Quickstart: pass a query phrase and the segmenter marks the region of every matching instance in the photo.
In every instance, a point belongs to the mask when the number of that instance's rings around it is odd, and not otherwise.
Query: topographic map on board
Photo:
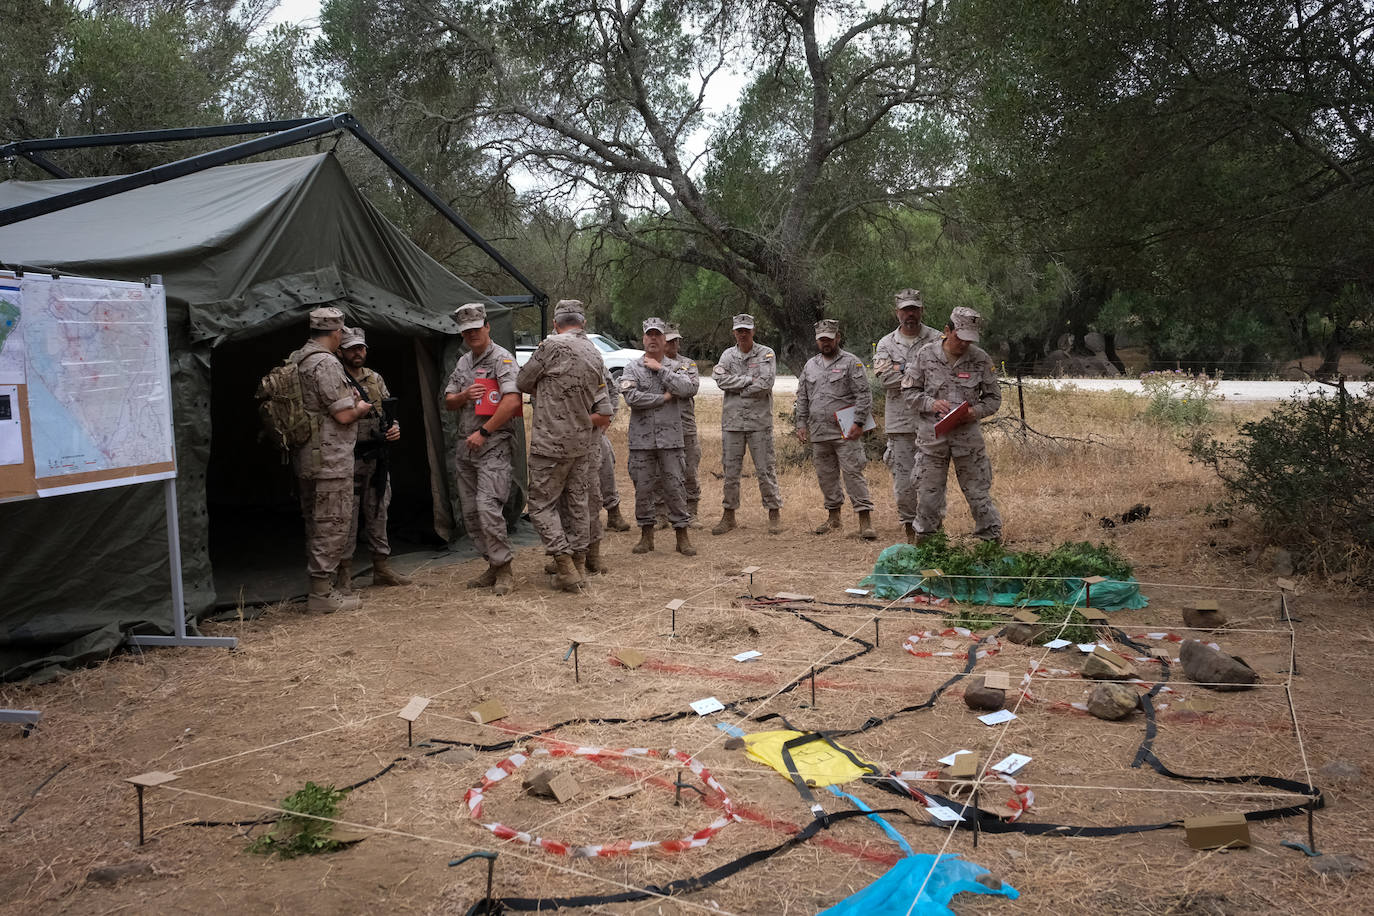
[[[165,472],[174,460],[164,289],[126,282],[65,278],[23,278],[22,327],[27,359],[28,404],[36,476],[41,479],[85,474],[96,480],[101,472],[131,469]]]

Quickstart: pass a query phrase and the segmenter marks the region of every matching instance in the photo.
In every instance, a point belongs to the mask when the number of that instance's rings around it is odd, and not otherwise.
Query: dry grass
[[[607,541],[613,571],[580,597],[549,591],[537,549],[517,554],[517,591],[504,601],[462,589],[478,563],[421,568],[412,588],[366,591],[363,611],[322,617],[279,606],[258,619],[210,628],[242,640],[236,653],[179,650],[122,656],[49,685],[0,687],[0,706],[42,708],[46,721],[31,738],[0,732],[0,870],[9,912],[461,912],[482,892],[482,866],[444,867],[450,857],[478,848],[498,848],[497,893],[516,895],[599,893],[701,873],[782,838],[808,814],[788,782],[725,747],[714,716],[628,726],[589,722],[559,728],[557,738],[582,744],[694,751],[718,777],[744,816],[699,851],[568,861],[496,840],[467,816],[462,796],[505,751],[484,752],[467,761],[405,748],[405,725],[393,715],[413,694],[433,698],[415,735],[490,745],[575,717],[640,717],[679,710],[707,694],[785,716],[800,728],[843,728],[922,699],[960,667],[952,658],[918,659],[900,649],[901,638],[939,620],[895,608],[884,613],[881,646],[858,661],[820,674],[816,708],[807,687],[778,693],[811,667],[855,650],[779,609],[749,608],[737,570],[759,564],[759,591],[800,590],[837,603],[898,532],[887,471],[876,463],[868,469],[883,540],[866,544],[846,532],[821,539],[805,532],[825,515],[809,468],[783,472],[785,535],[769,538],[753,478],[745,480],[741,530],[719,539],[696,531],[699,557],[689,560],[664,550],[632,558],[630,533]],[[1185,585],[1267,585],[1267,571],[1244,565],[1257,542],[1244,525],[1208,529],[1220,488],[1157,430],[1138,423],[1133,400],[1068,392],[1034,395],[1027,412],[1037,428],[1066,435],[1103,434],[1114,447],[1047,449],[1000,438],[993,443],[996,497],[1014,545],[1043,546],[1065,539],[1112,539],[1136,564],[1152,599],[1150,609],[1113,617],[1128,632],[1177,628],[1180,603],[1205,593]],[[1322,880],[1278,840],[1303,829],[1298,821],[1253,824],[1254,849],[1225,853],[1191,851],[1176,830],[1097,840],[993,836],[954,835],[947,849],[991,868],[1023,892],[1019,902],[960,896],[959,912],[1131,913],[1354,912],[1368,909],[1369,876]],[[1360,762],[1374,729],[1364,672],[1374,661],[1374,628],[1360,612],[1368,597],[1307,580],[1297,604],[1300,673],[1292,685],[1305,745],[1298,748],[1281,688],[1220,695],[1177,684],[1179,696],[1205,695],[1214,708],[1203,715],[1163,710],[1155,749],[1168,766],[1185,773],[1267,773],[1295,778],[1333,758]],[[1035,819],[1076,824],[1142,823],[1281,803],[1173,781],[1128,766],[1144,728],[1139,718],[1106,724],[1066,707],[1085,695],[1081,680],[1043,678],[996,750],[1034,756],[1022,778],[1036,787]],[[489,792],[485,817],[576,844],[623,839],[669,839],[709,822],[719,813],[691,791],[674,807],[672,762],[536,761]],[[674,900],[597,908],[606,913],[807,913],[826,907],[880,875],[897,851],[870,823],[851,821],[716,887]],[[251,818],[307,781],[347,785],[399,759],[395,769],[343,801],[343,819],[387,830],[341,853],[281,863],[245,853],[247,828],[184,826],[186,820]],[[888,769],[919,769],[959,746],[992,753],[998,734],[973,720],[954,687],[933,709],[900,717],[845,742]],[[1266,595],[1223,595],[1237,629],[1215,637],[1278,685],[1288,644]],[[1334,787],[1336,804],[1316,818],[1321,848],[1358,855],[1369,846],[1369,783]],[[706,522],[714,521],[720,490],[717,406],[700,402]],[[576,777],[584,792],[565,806],[521,794],[518,777],[546,765]],[[176,784],[148,794],[149,845],[137,848],[133,792],[121,778],[154,769],[182,771]],[[872,609],[811,606],[805,611],[843,633],[872,638]],[[153,872],[109,888],[84,882],[92,866],[145,861]],[[1044,650],[1009,645],[980,667],[1022,670]],[[947,833],[894,818],[919,852],[940,849]],[[1150,519],[1104,532],[1095,519],[1147,502]],[[511,711],[506,720],[479,727],[466,711],[493,696]],[[948,528],[957,535],[971,526],[953,481]],[[650,661],[632,672],[609,662],[610,654],[637,647]],[[580,641],[581,684],[562,655],[573,638]],[[685,597],[674,641],[663,604]],[[854,791],[879,808],[900,802],[860,786]],[[765,654],[746,666],[729,659],[747,647]],[[640,790],[624,800],[604,797],[631,783]]]

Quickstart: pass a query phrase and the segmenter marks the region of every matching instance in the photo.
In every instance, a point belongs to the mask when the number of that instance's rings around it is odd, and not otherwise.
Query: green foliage
[[[283,799],[281,807],[290,813],[282,816],[269,833],[254,840],[248,847],[249,852],[266,855],[275,854],[284,859],[335,851],[346,845],[330,837],[333,825],[329,820],[336,816],[339,802],[347,795],[348,790],[307,782],[303,788]]]
[[[1067,590],[1062,580],[1098,575],[1117,580],[1128,580],[1133,568],[1113,545],[1092,545],[1088,542],[1066,542],[1045,553],[1030,551],[1010,552],[995,542],[981,541],[974,545],[952,541],[938,531],[924,542],[896,560],[885,573],[915,575],[926,569],[939,569],[949,577],[972,577],[950,580],[955,595],[972,593],[981,587],[998,592],[1016,591],[1018,601],[1061,597]]]
[[[1062,638],[1080,644],[1095,641],[1098,637],[1084,615],[1069,606],[1061,604],[1056,604],[1036,609],[1045,639]]]
[[[1186,431],[1194,431],[1218,418],[1216,405],[1224,398],[1216,393],[1220,383],[1220,374],[1215,379],[1204,373],[1192,374],[1178,370],[1147,372],[1141,375],[1142,387],[1149,401],[1143,416],[1148,421]]]
[[[1235,502],[1254,509],[1268,532],[1280,541],[1307,549],[1333,566],[1346,566],[1346,558],[1374,546],[1374,431],[1374,396],[1357,397],[1310,397],[1283,402],[1264,418],[1241,424],[1237,440],[1194,440],[1190,454],[1216,472]]]
[[[987,611],[961,608],[958,613],[945,617],[943,621],[947,627],[962,627],[976,633],[977,632],[1001,626],[1007,622],[1006,617],[986,612]]]

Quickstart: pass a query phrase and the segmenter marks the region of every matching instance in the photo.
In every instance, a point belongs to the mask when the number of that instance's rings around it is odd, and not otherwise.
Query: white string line
[[[1221,631],[1232,633],[1252,633],[1278,635],[1287,635],[1288,631],[1282,628],[1272,629],[1247,628],[1224,625],[1217,627],[1191,627],[1166,624],[1161,621],[1161,626],[1167,626],[1169,632],[1195,632],[1214,633]],[[845,618],[861,618],[871,620],[875,613],[863,614],[833,611],[821,604],[814,607],[820,619]],[[1087,621],[1071,625],[1093,628],[1110,626],[1121,629],[1151,626],[1151,621],[1139,622],[1097,623]],[[916,623],[911,616],[903,614],[896,616],[879,618],[890,623]],[[993,627],[1018,622],[1009,615],[988,617],[995,621]],[[1004,614],[1003,606],[983,605],[978,609],[994,615]],[[947,628],[964,625],[956,622],[952,624],[940,621]],[[953,610],[941,611],[947,616],[958,616]],[[1053,625],[1056,621],[1039,621],[1043,625]],[[1356,637],[1370,642],[1374,637]],[[767,605],[768,610],[779,605]],[[1258,617],[1245,619],[1263,619]],[[969,616],[976,616],[977,612]]]
[[[379,719],[395,715],[394,710],[370,715],[358,721],[340,723],[334,726],[210,760],[177,768],[168,772],[179,774],[204,767],[260,753],[300,741],[317,737],[344,729],[358,727]],[[470,686],[505,672],[535,662],[543,657],[550,649],[542,649],[531,656],[463,683],[438,692],[427,698],[432,700],[439,697]],[[593,635],[600,637],[662,613],[662,608],[620,623]],[[688,600],[724,586],[741,577],[736,575],[728,577],[723,581],[707,587],[690,596]],[[555,644],[555,652],[564,645],[561,640]]]
[[[939,576],[928,576],[923,573],[878,573],[873,574],[895,579],[909,578],[926,579],[956,579],[1014,581],[1030,583],[1039,582],[1068,581],[1082,581],[1083,576],[1053,576],[992,574],[953,574],[943,573]],[[1269,594],[1273,592],[1273,587],[1262,588],[1176,583],[1164,583],[1140,581],[1112,580],[1123,584],[1185,590],[1201,590],[1248,593]]]
[[[430,836],[387,827],[286,810],[279,807],[214,795],[165,783],[151,788],[160,789],[293,817],[309,819],[342,826],[470,851],[487,851],[481,847],[455,839]],[[738,915],[714,906],[708,906],[680,897],[661,894],[611,878],[571,868],[561,864],[549,857],[538,858],[523,854],[508,847],[501,850],[500,854],[627,890],[639,892],[691,908],[713,913],[722,913],[728,916]]]
[[[958,818],[951,823],[944,841],[932,861],[929,869],[904,916],[909,916],[914,910],[954,836],[965,814],[973,803],[976,791],[971,791],[958,813]],[[992,748],[987,754],[978,773],[972,783],[973,790],[978,790],[985,778],[989,767],[996,756],[998,750],[1014,718],[1005,722],[998,732]],[[1026,696],[1025,691],[1018,690],[1015,704],[1011,711],[1014,717]],[[1068,627],[1070,618],[1066,616],[1056,634],[1056,638]],[[1053,650],[1046,649],[1036,665],[1037,670]],[[1076,601],[1069,610],[1077,609]],[[976,807],[973,816],[976,820],[978,813]]]
[[[1286,596],[1281,590],[1279,594],[1280,611],[1287,623],[1290,633],[1290,662],[1285,691],[1290,711],[1294,731],[1308,786],[1315,786],[1310,767],[1291,689],[1296,668],[1296,631],[1293,625],[1292,615],[1288,608]]]

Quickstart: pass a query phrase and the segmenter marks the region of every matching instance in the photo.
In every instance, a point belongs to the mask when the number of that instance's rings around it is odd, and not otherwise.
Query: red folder
[[[491,416],[495,414],[497,406],[503,397],[499,391],[497,380],[492,378],[476,378],[473,383],[484,388],[484,395],[476,402],[475,413],[479,416]]]
[[[970,406],[968,402],[964,401],[938,420],[935,425],[935,431],[937,438],[945,435],[963,423],[968,417],[970,413]]]

